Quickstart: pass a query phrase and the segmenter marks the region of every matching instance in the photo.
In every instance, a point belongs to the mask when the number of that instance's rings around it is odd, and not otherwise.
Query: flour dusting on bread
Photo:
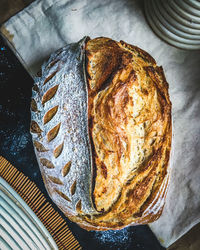
[[[42,75],[36,79],[36,83],[33,89],[33,96],[31,104],[32,116],[31,129],[35,150],[46,187],[52,199],[69,218],[84,228],[94,230],[120,229],[129,225],[145,224],[154,221],[161,215],[169,182],[169,159],[171,147],[171,104],[168,92],[168,85],[165,78],[162,67],[158,67],[154,59],[146,52],[137,47],[121,41],[119,42],[103,37],[92,39],[85,37],[80,42],[68,45],[51,56],[47,63],[42,66]]]

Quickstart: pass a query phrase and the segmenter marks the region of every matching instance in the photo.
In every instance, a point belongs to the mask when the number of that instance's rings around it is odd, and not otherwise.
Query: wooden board
[[[23,9],[30,4],[34,0],[1,0],[0,3],[0,24],[4,23],[7,20],[12,16],[16,14],[18,12]]]

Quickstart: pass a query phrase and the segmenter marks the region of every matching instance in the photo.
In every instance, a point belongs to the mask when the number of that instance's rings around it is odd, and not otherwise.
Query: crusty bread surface
[[[129,225],[147,224],[159,218],[162,212],[168,187],[170,170],[169,165],[172,132],[171,115],[171,104],[168,92],[168,84],[165,78],[162,67],[158,67],[155,61],[148,53],[137,47],[121,41],[119,42],[103,37],[92,39],[85,37],[78,43],[68,45],[52,55],[48,61],[42,67],[42,75],[36,78],[31,105],[32,116],[31,129],[35,151],[47,191],[52,199],[69,218],[87,230],[98,230],[119,229]]]

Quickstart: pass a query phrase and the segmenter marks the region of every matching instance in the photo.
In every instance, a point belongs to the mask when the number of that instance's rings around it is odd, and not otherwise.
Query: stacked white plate
[[[34,213],[23,200],[11,187],[7,182],[0,177],[0,249],[5,250],[12,250],[10,249],[19,250],[57,250],[58,248],[55,242],[52,237],[47,230]]]
[[[200,49],[200,0],[145,0],[145,13],[148,21],[150,25],[156,34],[161,38],[170,44],[183,49],[194,50]]]

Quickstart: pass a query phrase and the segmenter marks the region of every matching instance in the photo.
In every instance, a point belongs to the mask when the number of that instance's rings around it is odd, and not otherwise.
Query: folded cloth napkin
[[[146,22],[142,8],[141,1],[137,0],[104,0],[100,1],[96,0],[62,0],[58,1],[48,0],[37,0],[25,9],[7,21],[1,28],[1,33],[9,42],[14,51],[31,75],[34,75],[39,70],[41,63],[49,57],[50,53],[64,46],[68,43],[75,42],[82,38],[83,36],[88,35],[92,38],[100,36],[104,36],[112,38],[116,40],[123,40],[127,42],[138,46],[150,53],[156,60],[158,64],[163,66],[169,86],[170,95],[173,109],[173,148],[174,154],[171,158],[172,171],[171,172],[171,181],[164,210],[160,219],[150,225],[152,230],[160,241],[163,246],[167,247],[174,242],[200,221],[200,197],[199,193],[200,187],[200,111],[200,76],[199,72],[200,66],[200,53],[195,51],[186,51],[170,46],[159,39],[151,30]]]

